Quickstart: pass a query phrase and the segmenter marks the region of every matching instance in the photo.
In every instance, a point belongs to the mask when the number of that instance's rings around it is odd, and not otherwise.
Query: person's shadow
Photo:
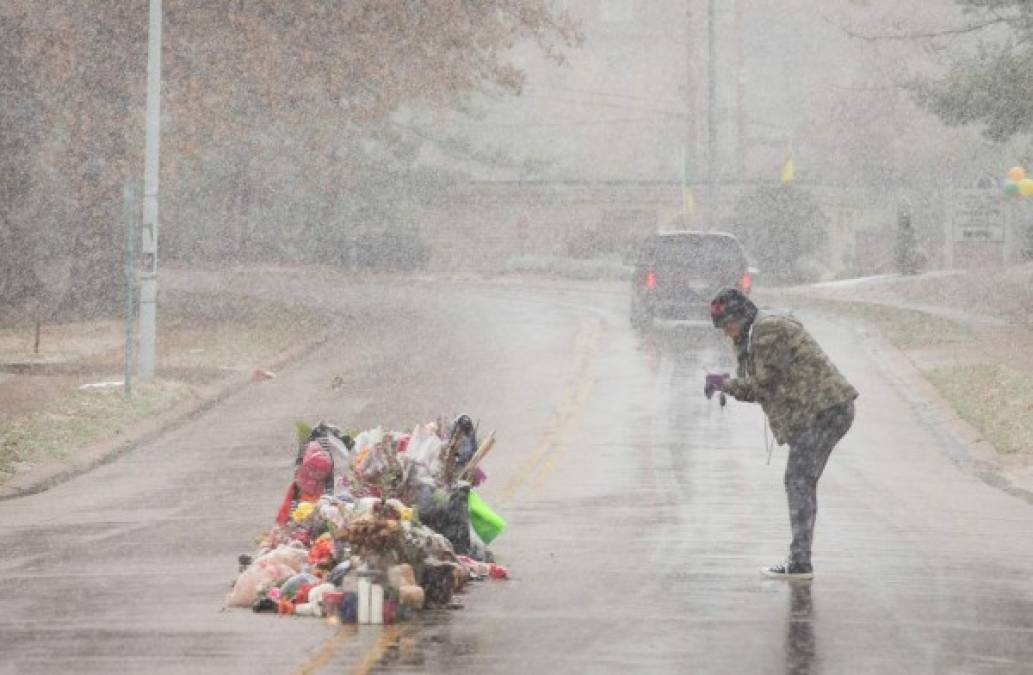
[[[790,605],[787,626],[785,656],[785,673],[793,675],[809,675],[815,671],[816,653],[816,643],[814,631],[815,618],[811,594],[811,582],[794,581],[789,583],[790,589]]]

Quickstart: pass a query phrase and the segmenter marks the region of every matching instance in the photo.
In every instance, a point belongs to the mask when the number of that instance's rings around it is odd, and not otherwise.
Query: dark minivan
[[[637,326],[647,325],[655,318],[663,319],[709,321],[709,302],[722,288],[735,287],[748,294],[753,284],[752,271],[747,257],[738,239],[727,233],[705,231],[678,231],[651,235],[641,242],[633,258],[634,267],[631,298],[631,323]]]

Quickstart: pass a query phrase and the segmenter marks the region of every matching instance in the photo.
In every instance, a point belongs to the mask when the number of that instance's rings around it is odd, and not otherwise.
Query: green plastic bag
[[[468,498],[468,506],[470,523],[474,530],[485,544],[489,544],[504,531],[506,524],[505,520],[497,514],[471,489]]]

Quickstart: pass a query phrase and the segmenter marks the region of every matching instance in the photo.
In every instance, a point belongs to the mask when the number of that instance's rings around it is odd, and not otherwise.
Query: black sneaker
[[[772,578],[777,578],[791,580],[805,580],[813,578],[813,570],[811,564],[807,563],[792,563],[787,561],[774,566],[763,568],[760,570],[763,575]]]

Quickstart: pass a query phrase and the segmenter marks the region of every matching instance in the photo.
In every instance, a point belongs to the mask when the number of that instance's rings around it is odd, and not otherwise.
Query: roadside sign
[[[1005,217],[1004,201],[996,189],[959,189],[956,197],[953,224],[953,240],[957,243],[1000,243],[1005,241]]]
[[[1004,226],[985,226],[981,227],[963,227],[955,231],[955,241],[960,243],[965,242],[983,242],[1002,243],[1004,240]]]

